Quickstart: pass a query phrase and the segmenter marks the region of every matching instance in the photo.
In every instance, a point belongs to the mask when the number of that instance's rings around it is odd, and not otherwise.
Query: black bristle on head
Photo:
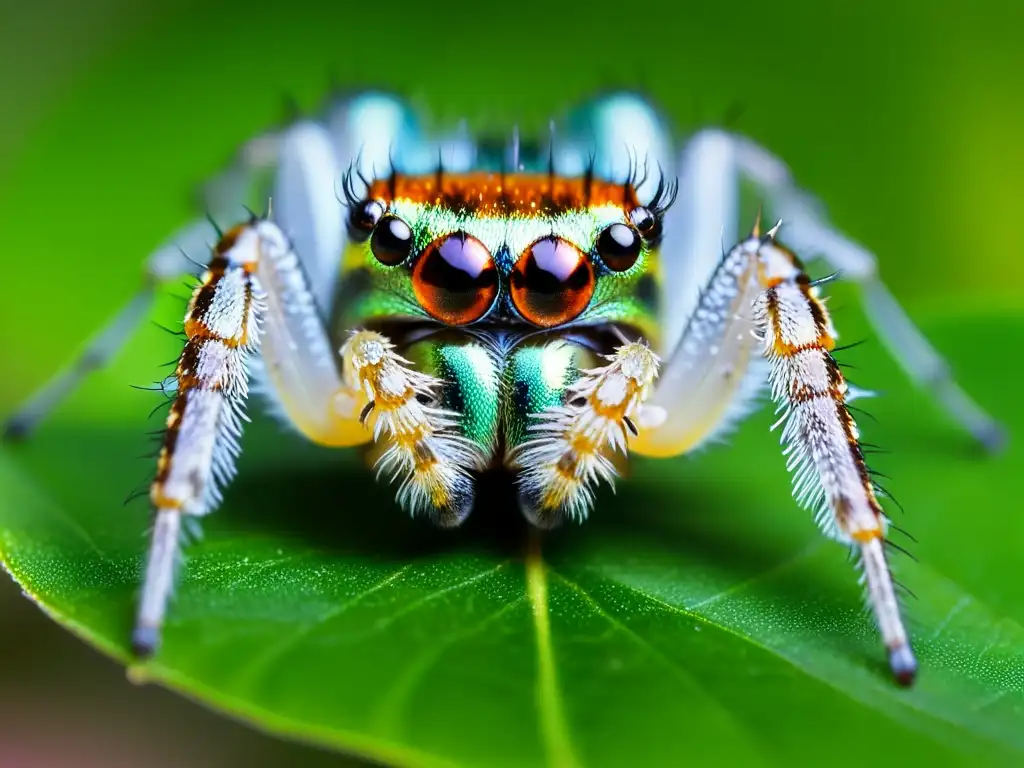
[[[343,205],[351,209],[360,205],[363,201],[363,196],[357,193],[355,187],[355,177],[356,173],[355,162],[354,160],[345,171],[342,176],[342,189],[344,200],[341,201]]]
[[[653,196],[647,207],[655,217],[659,218],[663,217],[668,210],[674,203],[678,193],[678,180],[674,179],[667,181],[664,171],[659,164],[659,180]]]

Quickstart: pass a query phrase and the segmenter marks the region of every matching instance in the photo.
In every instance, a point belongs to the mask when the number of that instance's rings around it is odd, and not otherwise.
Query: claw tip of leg
[[[897,683],[905,688],[912,685],[916,677],[918,667],[916,659],[908,645],[902,645],[890,650],[889,659],[890,667]]]
[[[989,424],[977,434],[977,438],[987,453],[994,454],[1001,453],[1006,446],[1008,441],[1008,435],[1006,430],[1000,425],[994,422]]]
[[[159,644],[159,631],[156,627],[140,626],[135,628],[132,635],[132,648],[134,656],[141,661],[150,658],[155,652]]]
[[[23,441],[29,435],[30,427],[26,421],[16,418],[11,418],[3,424],[2,434],[0,434],[0,442],[7,444],[11,444]]]

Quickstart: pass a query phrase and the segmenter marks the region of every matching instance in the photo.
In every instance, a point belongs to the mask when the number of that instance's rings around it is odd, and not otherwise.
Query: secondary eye
[[[658,217],[653,214],[649,209],[642,207],[638,207],[631,212],[629,217],[632,224],[640,234],[648,243],[653,244],[657,243],[660,239],[662,232],[661,223]]]
[[[370,240],[371,250],[379,262],[387,266],[395,266],[404,261],[412,250],[413,238],[411,230],[405,222],[394,216],[388,215],[379,220],[373,230]]]
[[[481,241],[463,232],[457,232],[438,239],[431,243],[417,260],[413,270],[412,281],[414,292],[419,303],[431,316],[449,325],[462,325],[476,321],[485,315],[497,298],[499,278],[491,253]]]
[[[596,245],[598,253],[606,266],[616,272],[626,271],[635,263],[641,251],[642,241],[637,231],[631,227],[621,223],[614,223],[604,229],[599,236]]]
[[[349,235],[351,239],[358,242],[365,241],[385,213],[385,204],[379,200],[372,199],[351,207],[349,215],[348,224]]]
[[[594,292],[595,282],[593,270],[585,254],[568,241],[552,236],[536,241],[521,255],[510,276],[510,295],[517,309],[526,320],[539,326],[550,327],[567,322],[578,316],[587,307]]]

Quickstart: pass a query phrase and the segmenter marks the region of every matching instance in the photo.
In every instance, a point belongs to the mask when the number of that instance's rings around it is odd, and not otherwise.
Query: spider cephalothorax
[[[647,205],[640,203],[634,178],[616,182],[596,179],[592,171],[576,178],[545,172],[508,174],[497,171],[403,175],[393,171],[386,179],[364,180],[365,194],[357,195],[351,174],[345,183],[350,241],[341,263],[345,277],[336,326],[345,329],[357,323],[426,319],[450,326],[489,324],[507,329],[521,326],[551,329],[611,322],[633,326],[648,339],[656,340],[659,293],[656,288],[661,221],[672,199],[672,187],[662,179]]]
[[[662,119],[650,105],[632,94],[611,94],[586,105],[531,155],[515,137],[506,147],[474,142],[463,132],[431,137],[418,129],[412,111],[392,96],[366,92],[332,105],[324,121],[305,120],[259,140],[213,189],[233,193],[210,202],[214,213],[236,210],[249,192],[273,193],[273,211],[220,234],[184,317],[186,344],[170,384],[177,388],[150,495],[156,518],[134,638],[139,653],[155,651],[172,586],[184,519],[213,512],[232,473],[252,379],[281,416],[311,442],[338,447],[372,444],[380,470],[398,483],[398,503],[445,526],[457,525],[474,509],[477,473],[494,466],[515,476],[523,515],[541,528],[587,517],[596,486],[617,474],[613,455],[675,456],[692,451],[735,425],[766,386],[781,412],[779,423],[798,502],[814,509],[825,534],[853,548],[863,568],[868,595],[897,681],[911,683],[917,668],[900,612],[884,548],[888,525],[847,403],[852,393],[832,355],[837,335],[818,290],[794,252],[777,242],[778,227],[738,235],[739,179],[753,182],[766,204],[787,219],[786,239],[793,247],[816,254],[861,283],[869,315],[910,374],[926,380],[946,408],[985,445],[997,444],[1001,431],[944,373],[948,370],[878,280],[872,255],[831,228],[778,159],[742,137],[715,130],[700,131],[676,154]],[[150,257],[147,287],[85,353],[82,363],[47,386],[8,426],[9,432],[25,433],[86,370],[110,355],[145,310],[153,282],[190,270],[179,251],[199,253],[212,230],[199,220]],[[273,191],[259,187],[266,170],[274,170]],[[636,174],[642,164],[662,173]]]

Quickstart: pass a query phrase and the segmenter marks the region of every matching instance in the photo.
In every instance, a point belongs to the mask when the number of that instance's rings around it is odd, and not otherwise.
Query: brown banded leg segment
[[[461,523],[472,510],[475,496],[471,470],[481,469],[484,462],[482,449],[460,433],[459,414],[430,405],[441,382],[437,378],[412,369],[410,362],[397,354],[393,344],[381,334],[370,331],[355,331],[341,349],[346,385],[365,396],[366,403],[359,420],[372,428],[373,440],[386,442],[388,447],[377,463],[379,473],[388,473],[393,481],[400,481],[397,497],[399,504],[411,514],[425,514],[444,527],[452,527]]]
[[[217,245],[207,269],[192,296],[185,317],[184,328],[187,340],[175,373],[177,391],[167,419],[167,429],[150,494],[156,515],[133,639],[136,654],[147,655],[157,648],[166,605],[173,588],[183,515],[200,516],[210,512],[220,503],[220,488],[233,477],[248,387],[247,360],[258,349],[264,293],[255,275],[260,247],[259,229],[265,222],[254,222],[231,229]]]
[[[569,387],[567,405],[548,408],[536,415],[536,422],[529,427],[527,440],[515,448],[509,462],[519,470],[518,481],[520,505],[531,522],[542,527],[553,527],[566,517],[579,521],[584,520],[593,504],[595,485],[602,480],[611,483],[617,473],[607,453],[609,449],[626,453],[629,435],[636,436],[638,414],[658,372],[659,359],[644,342],[633,342],[623,345],[607,357],[608,365],[581,372],[580,378]]]
[[[897,681],[908,686],[915,677],[917,666],[904,625],[884,549],[887,520],[879,502],[860,447],[857,427],[847,405],[848,386],[832,353],[837,337],[827,310],[796,256],[775,242],[773,229],[758,250],[759,278],[764,289],[754,305],[754,324],[771,367],[770,379],[772,395],[781,412],[782,436],[788,468],[794,474],[794,494],[801,505],[817,510],[817,520],[827,535],[858,549],[867,585],[868,599],[889,653],[890,666]]]
[[[177,392],[167,420],[167,430],[150,496],[157,512],[133,642],[140,655],[152,652],[158,644],[167,602],[172,593],[183,515],[202,516],[214,510],[221,501],[220,490],[233,476],[252,375],[265,379],[285,418],[310,440],[327,445],[354,445],[370,439],[357,414],[366,398],[343,384],[337,364],[298,258],[280,228],[271,221],[255,219],[224,233],[186,311],[184,329],[187,341],[175,373]]]

